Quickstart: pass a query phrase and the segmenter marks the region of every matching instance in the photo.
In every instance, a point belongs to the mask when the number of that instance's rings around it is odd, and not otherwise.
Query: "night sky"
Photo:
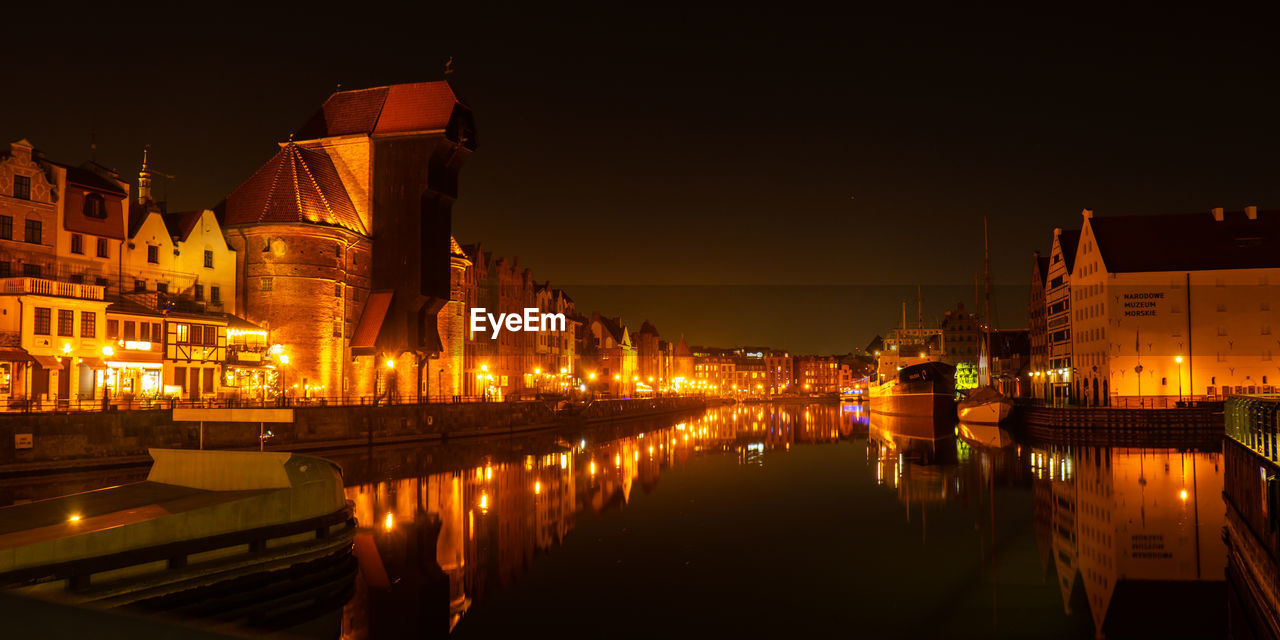
[[[200,15],[127,10],[106,16],[47,10],[27,21],[8,14],[0,129],[5,141],[28,137],[52,159],[78,164],[91,156],[132,176],[147,143],[156,169],[177,176],[156,188],[173,210],[212,206],[253,172],[334,89],[440,79],[445,58],[455,58],[454,88],[476,113],[480,149],[464,168],[454,236],[533,266],[535,278],[565,286],[586,314],[599,308],[636,325],[649,317],[668,338],[723,345],[763,343],[804,352],[845,352],[897,323],[900,299],[909,296],[914,324],[915,284],[925,284],[926,316],[932,318],[961,298],[971,302],[973,273],[981,267],[981,216],[989,215],[1000,326],[1024,326],[1032,250],[1047,252],[1053,227],[1078,225],[1081,207],[1103,215],[1280,206],[1277,153],[1280,55],[1268,30],[1275,16],[1177,14],[1164,6],[1148,15],[1061,16],[971,12],[943,15],[916,6],[913,16],[858,15],[785,4],[717,10],[642,4],[554,12],[538,2],[465,13],[425,5],[412,15],[360,5],[361,15],[319,15],[320,9]]]

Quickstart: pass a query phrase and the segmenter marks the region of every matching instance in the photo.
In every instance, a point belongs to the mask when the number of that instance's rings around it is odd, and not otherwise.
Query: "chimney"
[[[1245,207],[1244,211],[1246,216],[1249,220],[1257,220],[1257,207],[1252,205]]]
[[[1211,213],[1215,221],[1220,222],[1224,221],[1224,212],[1223,208],[1219,207],[1211,208]]]

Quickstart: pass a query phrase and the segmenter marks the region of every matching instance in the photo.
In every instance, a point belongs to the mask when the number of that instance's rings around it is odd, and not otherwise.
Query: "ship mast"
[[[988,227],[987,217],[984,216],[983,228],[984,234],[984,299],[985,307],[984,314],[985,318],[984,333],[985,350],[982,355],[985,362],[987,373],[987,385],[991,384],[990,364],[991,356],[991,316],[990,283],[991,279],[990,270],[990,261]],[[980,375],[982,369],[980,364]]]

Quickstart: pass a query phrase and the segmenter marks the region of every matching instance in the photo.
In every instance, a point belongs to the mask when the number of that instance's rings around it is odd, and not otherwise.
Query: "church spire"
[[[149,145],[144,147],[144,152],[141,169],[138,175],[138,186],[137,199],[139,204],[145,204],[151,200],[151,174],[148,167],[148,159]]]

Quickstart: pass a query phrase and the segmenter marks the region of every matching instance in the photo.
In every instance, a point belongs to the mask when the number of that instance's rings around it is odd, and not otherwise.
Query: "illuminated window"
[[[190,325],[186,324],[174,324],[175,342],[181,344],[185,344],[189,342],[190,329]]]

